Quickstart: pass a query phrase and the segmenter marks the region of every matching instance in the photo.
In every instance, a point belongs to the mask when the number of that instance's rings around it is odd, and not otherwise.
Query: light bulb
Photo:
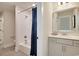
[[[31,5],[35,7],[35,4]]]

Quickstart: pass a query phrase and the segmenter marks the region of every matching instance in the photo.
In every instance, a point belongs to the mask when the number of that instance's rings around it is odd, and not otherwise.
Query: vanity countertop
[[[61,38],[70,39],[79,40],[79,36],[77,35],[63,35],[59,34],[61,35],[57,34],[59,35],[49,35],[49,37],[57,38]]]

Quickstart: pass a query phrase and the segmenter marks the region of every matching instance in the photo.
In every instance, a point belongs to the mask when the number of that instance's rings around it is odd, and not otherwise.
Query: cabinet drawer
[[[74,46],[78,46],[79,48],[79,41],[77,40],[75,41],[74,42]]]
[[[52,42],[56,42],[58,40],[54,38],[49,38],[49,41]]]
[[[57,43],[65,44],[69,45],[73,45],[73,41],[68,39],[57,39]]]

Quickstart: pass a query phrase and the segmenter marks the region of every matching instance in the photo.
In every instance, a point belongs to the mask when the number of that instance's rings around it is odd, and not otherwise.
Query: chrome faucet
[[[25,40],[25,44],[27,44],[27,38],[26,40],[27,36],[26,35],[24,36]]]

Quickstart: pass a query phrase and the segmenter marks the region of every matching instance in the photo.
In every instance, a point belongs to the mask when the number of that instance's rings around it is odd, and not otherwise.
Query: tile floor
[[[3,48],[5,49],[0,49],[0,56],[27,56],[23,53],[21,52],[18,52],[16,53],[14,48]]]

